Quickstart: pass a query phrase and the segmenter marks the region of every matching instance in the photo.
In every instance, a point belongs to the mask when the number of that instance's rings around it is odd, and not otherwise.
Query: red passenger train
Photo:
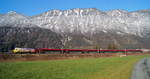
[[[88,53],[93,52],[100,53],[113,52],[117,52],[115,53],[120,52],[144,52],[144,49],[57,49],[43,48],[34,49],[28,48],[15,48],[13,51],[13,53],[40,53],[51,52],[56,53],[54,52],[65,53],[75,52]]]
[[[38,52],[47,52],[45,51],[49,52],[47,51],[52,52],[57,52],[64,53],[77,52],[85,53],[94,52],[100,53],[111,52],[142,52],[145,50],[141,49],[54,49],[44,48],[40,48],[35,50]]]

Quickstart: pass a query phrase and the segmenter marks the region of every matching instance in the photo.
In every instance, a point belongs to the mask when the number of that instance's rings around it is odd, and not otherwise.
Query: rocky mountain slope
[[[63,47],[60,48],[82,48],[95,47],[95,46],[103,48],[107,48],[109,44],[114,44],[118,46],[120,48],[149,48],[150,38],[150,10],[142,10],[130,12],[123,10],[122,10],[100,11],[100,10],[93,8],[87,8],[83,9],[75,8],[77,9],[63,10],[51,10],[43,13],[39,15],[28,17],[30,16],[25,16],[12,11],[5,14],[0,15],[0,27],[11,26],[9,27],[18,28],[29,28],[33,29],[39,28],[44,30],[41,31],[47,30],[44,32],[48,32],[45,34],[48,35],[52,33],[54,37],[47,37],[47,39],[52,39],[58,36],[60,38],[54,41],[56,41],[60,43],[56,44],[57,47],[59,45],[58,44]],[[36,31],[36,34],[40,34],[41,30],[40,31]],[[49,41],[48,44],[52,44],[52,41]],[[34,35],[29,37],[31,38],[35,36]],[[40,47],[44,47],[45,46],[39,45]],[[44,37],[43,42],[46,38],[46,37]],[[40,35],[45,35],[44,33]],[[36,38],[38,39],[36,40],[40,39],[42,38]],[[53,45],[55,49],[55,45],[55,44]],[[53,46],[47,46],[49,47],[53,47]],[[36,47],[36,44],[35,46],[32,47]]]
[[[18,27],[4,26],[5,27],[0,27],[0,50],[2,50],[6,48],[10,48],[9,49],[13,47],[13,46],[16,47],[21,47],[36,48],[61,48],[63,46],[61,40],[62,37],[59,35],[49,30],[40,28],[38,27],[34,28],[36,27],[21,27],[23,28]]]
[[[142,36],[146,34],[147,30],[150,30],[150,17],[149,15],[150,11],[148,10],[144,10],[133,12],[128,12],[124,10],[113,10],[105,12],[95,9],[91,8],[92,9],[74,9],[62,11],[58,10],[52,10],[39,15],[35,16],[32,17],[31,20],[33,23],[38,25],[42,27],[43,28],[51,29],[52,30],[59,33],[71,33],[75,32],[79,33],[79,32],[85,35],[88,34],[93,34],[97,33],[101,31],[105,32],[112,31],[116,31],[114,32],[123,34],[126,33],[135,35]]]

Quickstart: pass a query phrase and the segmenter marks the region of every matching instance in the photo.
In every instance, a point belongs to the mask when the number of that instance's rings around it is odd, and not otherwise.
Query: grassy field
[[[142,56],[135,56],[119,57],[101,58],[91,58],[72,60],[60,60],[42,61],[38,61],[14,62],[10,62],[0,63],[0,79],[130,79],[131,73],[132,73],[132,69],[135,63],[140,59],[146,57],[150,57],[150,55],[146,55]]]

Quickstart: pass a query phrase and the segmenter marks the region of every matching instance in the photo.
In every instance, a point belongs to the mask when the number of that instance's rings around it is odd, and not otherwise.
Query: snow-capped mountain
[[[13,11],[11,11],[6,14],[0,15],[0,28],[2,26],[6,26],[19,27],[32,27],[37,26],[37,25],[30,22],[30,18],[29,20],[27,16],[24,16]]]
[[[142,37],[143,35],[145,36],[148,32],[149,34],[150,26],[150,10],[142,10],[131,12],[126,11],[124,10],[120,10],[102,11],[99,10],[94,8],[89,8],[83,9],[75,8],[77,9],[65,10],[51,10],[46,12],[39,15],[34,16],[30,17],[24,16],[13,11],[11,11],[6,14],[0,15],[0,26],[9,25],[17,26],[22,27],[26,26],[25,27],[39,26],[39,27],[49,29],[53,31],[61,34],[64,33],[70,33],[77,32],[83,34],[93,34],[98,33],[101,31],[105,32],[106,33],[109,31],[115,31],[116,33],[123,34],[130,34],[137,35]]]
[[[106,49],[108,45],[112,43],[116,44],[122,48],[140,48],[144,47],[145,48],[149,46],[150,44],[150,10],[141,10],[129,12],[125,10],[119,10],[121,9],[106,11],[101,11],[97,9],[93,8],[75,8],[77,9],[63,10],[51,10],[35,16],[25,16],[21,14],[19,14],[13,11],[9,12],[6,14],[0,14],[0,27],[3,27],[2,28],[7,26],[15,28],[28,28],[27,30],[23,29],[20,29],[26,32],[24,33],[28,32],[29,28],[33,28],[32,29],[33,32],[34,28],[39,28],[44,30],[41,31],[47,30],[45,29],[52,31],[57,35],[62,37],[62,38],[56,41],[56,43],[61,41],[64,47],[81,47],[102,45],[101,47]],[[47,38],[43,37],[45,38],[41,39],[43,41]],[[53,32],[48,32],[45,34],[51,33]],[[25,34],[22,32],[20,32],[20,34]],[[46,47],[47,44],[42,45]],[[46,37],[49,39],[52,37]],[[37,31],[33,33],[38,33]],[[36,37],[38,38],[37,40],[41,38]],[[34,43],[38,43],[40,42],[36,42]],[[3,35],[5,36],[4,32]],[[7,38],[5,37],[6,38],[1,38],[3,39]]]
[[[58,10],[54,10],[48,11],[42,14],[35,16],[34,16],[29,19],[33,22],[32,23],[36,24],[41,27],[44,28],[50,29],[58,33],[68,33],[79,32],[83,34],[85,34],[89,33],[94,34],[101,31],[106,32],[110,31],[114,31],[117,33],[122,33],[122,34],[126,33],[141,36],[145,35],[146,32],[150,30],[150,18],[149,14],[146,14],[146,12],[149,13],[149,10],[148,12],[144,10],[132,12],[130,12],[123,10],[113,10],[104,12],[96,9],[95,8],[85,9],[80,9],[76,8],[78,9],[64,10],[65,11]]]

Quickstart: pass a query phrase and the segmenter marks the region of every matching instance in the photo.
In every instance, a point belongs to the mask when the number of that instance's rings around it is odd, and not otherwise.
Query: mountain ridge
[[[131,11],[131,12],[124,10],[119,9],[115,10],[106,11],[102,11],[95,8],[74,8],[76,9],[62,10],[50,10],[41,14],[33,16],[25,16],[16,12],[9,12],[0,16],[0,27],[9,26],[14,27],[18,27],[22,28],[26,27],[30,28],[35,27],[43,29],[47,29],[53,32],[54,32],[62,37],[59,41],[60,42],[61,40],[63,45],[60,46],[75,48],[76,47],[82,47],[91,46],[102,45],[102,48],[107,48],[107,45],[111,44],[115,44],[119,46],[121,48],[147,48],[148,45],[150,41],[150,10],[145,10]],[[105,45],[103,44],[108,43]]]
[[[141,23],[146,22],[145,24],[147,23],[146,27],[150,28],[149,27],[150,23],[148,22],[150,19],[150,17],[147,16],[147,14],[141,14],[137,12],[128,12],[124,10],[113,10],[105,12],[102,12],[96,9],[71,9],[72,10],[67,10],[61,11],[57,10],[53,10],[54,12],[49,11],[41,14],[41,15],[36,16],[31,19],[32,22],[39,25],[40,26],[44,28],[52,29],[56,32],[63,32],[64,30],[68,32],[77,31],[75,30],[79,28],[82,30],[76,30],[79,31],[82,33],[89,32],[87,31],[94,32],[95,30],[99,29],[103,29],[98,31],[100,31],[108,29],[108,30],[111,29],[111,30],[116,29],[120,30],[126,33],[130,32],[131,33],[136,35],[137,33],[140,37],[142,34],[143,33],[139,33],[140,31],[145,32],[143,31],[143,27],[145,27],[146,26]],[[67,29],[61,28],[60,30],[60,27],[64,27]],[[63,16],[63,11],[66,14],[64,15]],[[89,11],[87,12],[86,12],[87,10]],[[94,14],[91,13],[95,12],[94,13]],[[57,16],[54,15],[56,14]],[[57,15],[60,14],[62,15]],[[66,30],[69,29],[71,30]],[[82,10],[86,10],[84,11]],[[72,12],[72,16],[71,14]],[[142,28],[140,28],[141,26]],[[52,16],[53,15],[55,16]],[[93,31],[92,30],[93,28]]]

